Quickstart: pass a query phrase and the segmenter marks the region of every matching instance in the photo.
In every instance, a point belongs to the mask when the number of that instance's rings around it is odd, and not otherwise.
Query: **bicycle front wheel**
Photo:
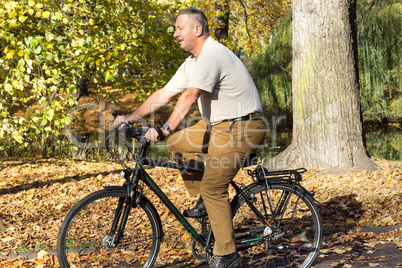
[[[162,228],[159,217],[153,205],[143,196],[138,205],[125,210],[127,193],[123,187],[117,187],[113,189],[101,190],[93,193],[85,197],[74,206],[67,215],[62,224],[59,232],[57,244],[57,253],[59,261],[61,267],[152,267],[157,257],[159,250],[162,237]],[[124,215],[124,211],[126,211],[127,223],[124,229],[123,236],[117,241],[115,240],[116,230],[116,224],[113,222],[120,222]]]
[[[310,267],[317,256],[322,240],[322,221],[316,205],[312,197],[308,194],[298,187],[294,188],[290,184],[279,182],[270,183],[269,192],[264,184],[252,184],[245,188],[245,192],[253,204],[264,217],[272,226],[267,228],[250,208],[242,196],[238,196],[232,204],[234,218],[233,221],[239,249],[244,248],[248,251],[243,253],[243,261],[254,267]]]

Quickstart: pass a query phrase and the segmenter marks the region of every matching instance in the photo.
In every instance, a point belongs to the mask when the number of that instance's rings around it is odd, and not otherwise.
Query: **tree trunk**
[[[229,24],[229,16],[230,12],[229,8],[229,4],[228,0],[223,0],[225,1],[219,1],[215,2],[215,8],[216,16],[215,18],[216,28],[214,32],[216,39],[221,42],[227,40],[228,38]]]
[[[292,85],[293,101],[293,136],[291,144],[286,150],[266,163],[267,168],[279,169],[305,167],[309,168],[321,167],[334,172],[345,172],[354,167],[369,170],[374,170],[378,167],[368,156],[363,139],[363,135],[358,80],[356,31],[354,26],[355,22],[356,3],[352,0],[294,0],[293,5],[292,43],[293,49]]]
[[[89,78],[87,77],[78,77],[80,78],[76,79],[77,97],[77,100],[83,96],[88,96],[89,94],[88,88]]]

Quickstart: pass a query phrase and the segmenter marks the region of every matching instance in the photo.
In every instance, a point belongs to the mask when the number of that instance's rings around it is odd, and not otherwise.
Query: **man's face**
[[[186,51],[191,52],[195,46],[197,39],[196,33],[196,29],[195,25],[191,19],[188,14],[183,14],[178,17],[175,24],[175,31],[173,36],[178,40],[181,48]]]

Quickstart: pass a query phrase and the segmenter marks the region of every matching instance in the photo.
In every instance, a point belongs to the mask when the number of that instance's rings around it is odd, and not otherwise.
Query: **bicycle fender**
[[[233,198],[230,203],[231,205],[231,209],[233,212],[235,205],[239,202],[238,200],[242,197],[240,193],[237,193]],[[245,186],[243,190],[243,191],[247,193],[254,187],[258,186],[260,184],[259,183],[255,183],[255,182]]]
[[[128,195],[129,195],[127,186],[104,186],[102,187],[108,191],[117,190],[122,190],[126,192],[128,197]],[[136,199],[136,198],[133,200],[137,202],[132,203],[133,206],[136,206],[138,203]],[[139,199],[138,200],[139,202]]]
[[[310,191],[306,189],[306,188],[299,184],[297,185],[296,186],[302,194],[303,193],[309,195],[314,201],[315,202],[319,204],[321,203],[316,199],[314,195],[315,195],[314,191]],[[287,180],[281,180],[278,182],[285,183],[286,183],[293,186],[293,183],[292,183]]]
[[[302,185],[298,185],[299,191],[306,194],[311,196],[315,203],[321,203],[314,197],[314,193],[313,191],[309,191],[304,187]],[[254,182],[246,186],[243,190],[246,192],[248,192],[251,188],[256,187],[256,186],[262,184],[258,182]],[[231,203],[232,211],[234,207],[234,206],[240,197],[240,195],[238,192],[232,200]],[[291,183],[287,180],[285,180],[281,179],[270,183],[285,183],[290,185],[294,185]]]
[[[124,190],[124,192],[127,188],[123,186],[103,186],[103,188],[109,191],[116,189],[117,190]]]
[[[121,190],[126,191],[128,187],[124,186],[103,186],[104,189],[108,191],[115,190]],[[152,209],[156,215],[160,215],[159,214],[155,207],[149,200],[149,199],[142,195],[141,197],[141,201],[139,202],[145,203],[149,203]],[[157,220],[157,224],[160,228],[159,227],[160,231],[159,233],[160,241],[162,241],[163,243],[164,238],[164,234],[162,224],[160,217],[158,217]]]
[[[322,202],[320,202],[315,198],[315,194],[313,190],[312,191],[308,191],[306,188],[301,185],[299,185],[306,194],[310,195],[313,200],[317,203],[319,204]]]

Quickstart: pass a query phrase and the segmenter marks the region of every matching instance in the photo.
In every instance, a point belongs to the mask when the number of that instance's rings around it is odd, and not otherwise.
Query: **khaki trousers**
[[[230,122],[223,122],[212,126],[208,125],[206,121],[202,120],[196,124],[174,134],[168,139],[167,146],[168,150],[179,163],[183,163],[195,166],[204,166],[204,162],[201,159],[201,154],[206,152],[205,170],[203,175],[200,173],[186,173],[182,174],[186,186],[191,196],[201,194],[204,201],[214,235],[215,239],[214,254],[220,256],[227,255],[236,252],[235,238],[232,221],[232,216],[228,192],[228,188],[230,181],[234,178],[241,166],[247,154],[252,154],[263,144],[266,133],[266,127],[262,120],[254,120]]]

